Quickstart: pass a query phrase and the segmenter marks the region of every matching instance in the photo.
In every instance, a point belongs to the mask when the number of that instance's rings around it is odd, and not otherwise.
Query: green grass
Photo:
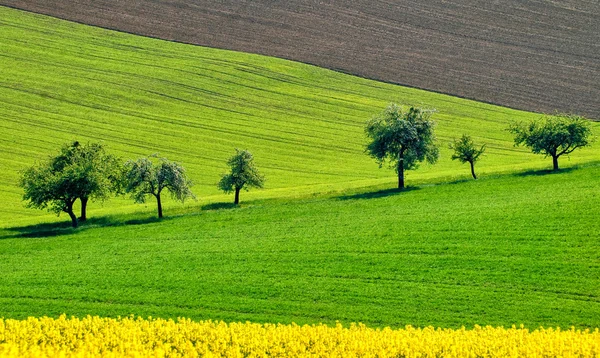
[[[364,123],[392,101],[434,107],[441,154],[440,163],[407,173],[407,184],[447,181],[468,177],[468,167],[450,160],[448,142],[464,133],[471,135],[475,141],[488,144],[487,154],[476,168],[481,175],[551,166],[551,161],[513,147],[511,136],[505,129],[511,121],[532,119],[539,115],[363,79],[285,60],[168,42],[109,31],[0,7],[0,132],[0,201],[0,226],[55,221],[55,217],[44,212],[24,208],[21,202],[22,191],[16,185],[20,171],[57,150],[68,141],[103,141],[111,151],[126,160],[157,152],[184,165],[196,184],[194,190],[201,200],[187,204],[197,208],[208,203],[226,200],[217,190],[216,183],[227,168],[225,163],[236,147],[251,150],[267,179],[266,190],[242,195],[242,200],[299,196],[376,185],[395,186],[394,171],[379,168],[364,152],[366,138],[363,132]],[[90,216],[101,216],[109,213],[153,210],[153,206],[134,206],[130,200],[112,200],[103,205],[90,203]],[[600,159],[596,145],[560,161],[564,167]],[[167,203],[166,216],[179,205]],[[600,124],[594,124],[594,133],[600,133]]]
[[[371,326],[432,325],[446,327],[523,324],[531,328],[553,326],[600,327],[600,225],[598,215],[600,164],[563,171],[557,174],[533,171],[437,185],[425,185],[404,191],[380,190],[297,200],[263,200],[245,204],[240,208],[217,204],[202,211],[157,221],[150,214],[102,217],[74,231],[56,224],[3,229],[0,239],[0,316],[22,318],[31,315],[134,315],[236,321],[299,323],[363,322]]]
[[[539,115],[371,81],[284,60],[154,40],[80,25],[0,7],[0,184],[0,316],[15,318],[58,314],[115,316],[128,314],[236,321],[316,323],[363,322],[373,326],[431,325],[449,327],[475,324],[600,327],[600,225],[597,214],[600,191],[598,143],[559,162],[567,170],[554,174],[538,171],[551,166],[551,161],[514,147],[506,129],[511,121],[533,119]],[[20,171],[72,140],[102,141],[115,153],[127,159],[158,152],[187,166],[201,200],[186,204],[166,203],[166,220],[154,220],[154,202],[139,207],[124,198],[90,206],[90,222],[73,231],[67,220],[23,207],[17,182]],[[394,172],[378,167],[364,152],[364,123],[391,101],[435,107],[441,158],[438,164],[407,173],[408,190],[396,193]],[[233,197],[219,194],[215,186],[236,146],[250,150],[267,178],[267,190],[242,193],[242,208],[228,206]],[[451,161],[448,143],[465,132],[489,148],[476,169],[483,179],[470,182],[468,167]],[[594,133],[600,133],[600,123],[593,123]]]

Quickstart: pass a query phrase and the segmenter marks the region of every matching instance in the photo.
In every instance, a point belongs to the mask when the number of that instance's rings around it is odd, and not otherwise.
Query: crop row
[[[600,331],[548,329],[541,328],[531,331],[525,328],[482,327],[476,326],[472,329],[415,328],[408,326],[403,329],[373,329],[361,324],[354,324],[346,328],[339,324],[334,327],[323,325],[295,325],[243,323],[230,323],[207,321],[196,322],[181,318],[176,321],[159,319],[125,318],[104,318],[88,316],[84,318],[67,318],[63,315],[57,319],[45,317],[22,320],[0,319],[0,356],[31,357],[62,356],[66,357],[107,356],[131,357],[144,356],[174,357],[219,356],[235,357],[272,356],[325,356],[346,357],[351,356],[376,357],[516,357],[527,356],[550,357],[597,357],[600,353]]]

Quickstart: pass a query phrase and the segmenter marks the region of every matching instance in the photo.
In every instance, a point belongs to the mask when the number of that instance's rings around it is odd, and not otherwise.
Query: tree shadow
[[[445,184],[451,185],[462,184],[472,182],[476,182],[480,179],[474,179],[471,177],[469,178],[457,179],[442,183]]]
[[[90,229],[100,227],[112,227],[149,224],[173,219],[173,217],[164,217],[161,219],[155,216],[149,217],[124,220],[114,217],[104,217],[90,218],[83,222],[80,222],[78,228],[72,228],[70,221],[51,223],[46,223],[22,226],[5,228],[0,231],[0,239],[21,238],[46,238],[73,234]]]
[[[217,203],[212,203],[204,205],[200,208],[204,211],[207,210],[214,210],[229,209],[240,208],[238,207],[240,206],[230,202],[221,202]]]
[[[179,216],[175,215],[176,216],[168,216],[161,218],[156,217],[158,216],[153,216],[142,218],[131,219],[125,220],[120,220],[117,218],[103,217],[105,218],[99,218],[96,220],[86,222],[83,227],[89,226],[89,228],[96,227],[128,226],[137,225],[143,225],[172,220]]]
[[[381,198],[396,195],[400,195],[400,194],[412,191],[420,190],[420,187],[407,187],[403,189],[394,188],[392,189],[388,189],[372,192],[362,193],[347,195],[340,196],[336,199],[341,200],[351,200],[366,199],[370,199]]]
[[[557,171],[551,170],[553,169],[534,170],[530,170],[514,174],[514,175],[519,177],[536,176],[541,176],[555,174],[568,173],[573,171],[579,169],[578,167],[567,167],[569,168],[560,169]]]
[[[76,230],[71,227],[71,222],[66,222],[46,223],[33,225],[29,225],[17,227],[12,227],[4,228],[3,231],[5,235],[0,236],[0,239],[19,238],[30,238],[51,237],[70,234]]]

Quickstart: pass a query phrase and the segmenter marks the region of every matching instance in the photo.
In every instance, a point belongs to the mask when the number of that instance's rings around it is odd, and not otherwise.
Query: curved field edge
[[[476,326],[472,329],[456,329],[414,328],[410,326],[400,329],[373,329],[360,324],[353,324],[349,327],[320,325],[295,325],[240,323],[230,323],[207,321],[196,322],[181,318],[177,320],[130,318],[109,319],[89,316],[81,319],[61,317],[57,319],[47,318],[32,318],[22,321],[0,319],[0,354],[4,357],[67,357],[84,355],[129,357],[134,356],[158,356],[181,357],[216,356],[238,357],[271,356],[299,357],[312,356],[344,357],[353,356],[401,357],[453,357],[476,356],[497,357],[520,356],[567,357],[594,357],[600,354],[600,333],[597,328],[593,331],[550,329],[539,328],[531,331],[523,328],[483,327]]]
[[[183,0],[155,1],[68,0],[51,2],[40,0],[0,0],[1,3],[84,23],[159,38],[291,59],[362,76],[504,105],[534,111],[572,111],[596,118],[600,117],[600,104],[598,97],[600,46],[596,24],[600,22],[600,4],[596,1],[575,0],[526,2],[513,0],[494,2],[483,0],[458,0],[434,2],[407,0],[396,1],[362,0],[340,3],[302,0],[277,2],[266,0],[242,1],[233,0],[192,2]]]
[[[173,43],[114,32],[0,7],[0,35],[3,69],[0,75],[0,129],[3,133],[0,143],[0,196],[4,204],[0,210],[3,224],[57,220],[41,211],[24,209],[20,201],[21,191],[16,185],[20,171],[49,154],[68,141],[102,141],[113,152],[126,159],[157,152],[184,165],[188,170],[201,201],[190,203],[193,207],[231,199],[218,193],[215,185],[226,168],[225,162],[236,147],[250,150],[267,179],[267,190],[243,194],[242,199],[294,196],[394,183],[394,171],[379,168],[364,152],[364,123],[391,101],[436,107],[441,158],[435,166],[426,166],[408,174],[408,185],[468,177],[467,167],[451,161],[447,142],[463,133],[471,134],[476,141],[488,143],[488,153],[476,169],[481,174],[547,167],[548,161],[513,146],[506,128],[511,121],[532,119],[538,115],[372,81],[279,59]],[[129,201],[112,200],[101,208],[96,204],[90,205],[91,215],[141,210]],[[563,167],[600,159],[595,148],[588,148],[562,160]],[[594,124],[594,131],[598,133],[599,124]]]
[[[426,185],[401,192],[389,190],[293,200],[258,201],[240,208],[221,206],[158,221],[149,213],[97,218],[76,230],[50,225],[25,226],[2,230],[0,240],[0,317],[57,316],[64,313],[80,317],[89,314],[112,317],[133,315],[169,318],[188,317],[197,320],[215,319],[229,321],[318,323],[359,322],[375,327],[429,326],[455,328],[476,325],[543,327],[600,327],[600,224],[597,218],[600,189],[600,167],[596,164],[552,174],[536,171],[430,186]]]

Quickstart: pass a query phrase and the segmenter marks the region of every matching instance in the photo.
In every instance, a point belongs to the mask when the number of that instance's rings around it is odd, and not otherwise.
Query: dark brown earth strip
[[[301,0],[224,0],[218,1],[146,0],[0,0],[0,4],[107,28],[170,40],[268,55],[300,61],[366,77],[538,112],[573,112],[600,119],[600,3],[596,0],[527,1],[519,0],[450,0],[446,1],[388,0],[317,1]]]

